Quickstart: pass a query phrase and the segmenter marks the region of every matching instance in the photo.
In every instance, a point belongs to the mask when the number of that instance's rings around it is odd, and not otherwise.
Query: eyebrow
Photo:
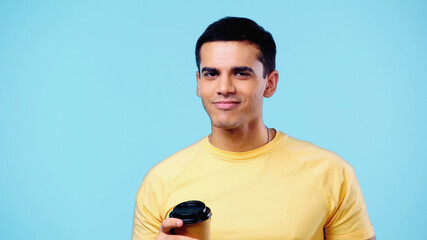
[[[253,73],[254,73],[254,70],[252,68],[245,66],[241,66],[239,67],[232,67],[231,70],[235,72],[243,72],[247,71]]]
[[[201,69],[201,72],[204,72],[206,71],[213,72],[218,70],[216,68],[204,67]]]
[[[234,72],[242,72],[247,71],[253,73],[254,73],[254,70],[252,68],[245,66],[240,66],[238,67],[233,67],[230,69]],[[205,67],[204,66],[201,70],[201,72],[210,71],[208,72],[213,72],[218,71],[217,68]]]

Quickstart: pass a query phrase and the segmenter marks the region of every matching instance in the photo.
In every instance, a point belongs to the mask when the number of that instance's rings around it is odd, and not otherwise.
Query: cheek
[[[199,89],[201,96],[206,98],[207,97],[208,97],[214,93],[214,88],[213,84],[212,84],[208,82],[203,82],[205,83],[200,84]]]
[[[253,94],[247,97],[248,111],[255,113],[262,111],[263,99],[264,98],[263,93],[263,89],[258,89],[252,93]]]
[[[262,103],[262,101],[264,93],[264,87],[259,85],[255,85],[257,86],[253,86],[250,88],[245,89],[245,91],[249,94],[246,94],[247,99],[250,100],[251,104],[255,105],[258,104]]]
[[[200,96],[203,102],[209,102],[210,97],[209,92],[205,91],[201,91],[201,96]]]
[[[206,90],[207,89],[204,89],[200,91],[200,97],[205,108],[208,107],[209,107],[209,106],[208,102],[209,103],[211,102],[212,96],[211,92]]]

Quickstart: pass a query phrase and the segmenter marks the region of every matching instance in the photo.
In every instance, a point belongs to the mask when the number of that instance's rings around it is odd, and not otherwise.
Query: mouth
[[[213,104],[217,109],[224,110],[230,110],[235,108],[241,103],[238,101],[215,101],[217,102],[213,102]]]

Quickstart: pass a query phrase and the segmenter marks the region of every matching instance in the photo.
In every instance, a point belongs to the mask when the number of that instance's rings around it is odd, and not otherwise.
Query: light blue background
[[[272,33],[278,46],[277,66],[280,76],[278,93],[265,103],[265,120],[267,125],[337,152],[355,167],[378,239],[421,239],[425,234],[426,196],[426,145],[427,36],[426,1],[222,1],[63,1],[4,1],[0,2],[0,239],[10,240],[19,239],[130,239],[135,195],[146,171],[165,157],[209,134],[210,123],[195,93],[195,73],[194,46],[198,37],[210,23],[226,15],[250,17]]]

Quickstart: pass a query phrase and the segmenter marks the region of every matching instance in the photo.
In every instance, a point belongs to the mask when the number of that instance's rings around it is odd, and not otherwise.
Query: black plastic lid
[[[211,211],[203,202],[195,200],[191,200],[193,201],[189,201],[183,202],[177,205],[169,215],[169,217],[182,219],[184,224],[184,225],[189,224],[193,224],[205,221],[211,217]]]

